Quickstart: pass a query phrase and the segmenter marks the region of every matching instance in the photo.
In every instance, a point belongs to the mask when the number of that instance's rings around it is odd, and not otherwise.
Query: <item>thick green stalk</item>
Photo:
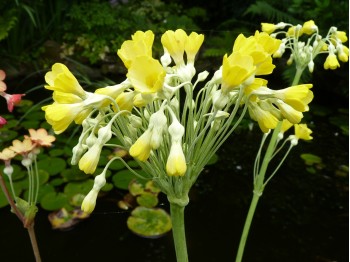
[[[177,262],[188,262],[187,248],[186,241],[185,231],[184,218],[184,212],[185,206],[182,206],[175,203],[170,203],[170,210],[172,222],[172,229],[175,248],[176,254]]]
[[[297,67],[296,68],[296,73],[293,80],[292,85],[293,87],[293,85],[297,85],[299,82],[302,74],[304,70],[304,69]]]
[[[35,255],[36,262],[41,262],[41,259],[39,250],[38,246],[34,229],[34,221],[32,224],[27,227],[28,233],[30,237],[31,244],[33,249],[34,257]]]
[[[250,228],[252,220],[253,219],[256,208],[260,195],[256,193],[254,193],[246,219],[245,223],[241,237],[239,245],[239,248],[236,257],[236,262],[238,262],[242,261],[242,259],[245,247],[246,242]]]
[[[279,132],[281,131],[282,121],[280,121],[274,130],[269,144],[267,149],[261,166],[256,178],[254,185],[253,197],[248,213],[241,237],[238,250],[236,257],[236,262],[241,262],[242,260],[246,242],[250,228],[251,224],[256,208],[259,198],[262,194],[264,189],[264,183],[266,171],[274,152]]]

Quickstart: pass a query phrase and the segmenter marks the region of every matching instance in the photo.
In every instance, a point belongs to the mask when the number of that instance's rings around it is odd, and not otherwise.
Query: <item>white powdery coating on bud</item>
[[[21,162],[22,165],[26,167],[28,167],[32,164],[32,160],[29,158],[24,158]]]
[[[280,23],[276,24],[276,29],[284,29],[284,28],[287,24],[283,22],[278,22]]]
[[[137,116],[132,114],[132,115],[129,116],[130,123],[133,127],[138,128],[140,128],[142,125],[142,120],[141,118]]]
[[[75,146],[74,146],[72,150],[73,154],[71,161],[71,164],[74,165],[78,164],[79,161],[81,157],[85,152],[87,148],[88,147],[83,145],[79,143]]]
[[[172,143],[181,141],[182,137],[184,134],[185,129],[178,120],[174,117],[173,116],[173,121],[171,125],[169,126],[168,131],[172,138]]]
[[[103,144],[110,140],[112,136],[111,128],[111,124],[109,124],[104,127],[100,128],[98,131],[98,140],[100,140]]]
[[[85,143],[89,148],[91,147],[96,143],[97,139],[97,138],[94,133],[95,132],[91,132],[87,139],[86,138]]]
[[[213,97],[213,103],[214,107],[216,110],[220,110],[225,107],[229,100],[229,96],[222,93],[221,90],[218,90],[214,92]]]
[[[176,111],[180,110],[179,109],[179,102],[177,98],[178,97],[173,97],[175,98],[171,99],[170,104],[173,108],[175,108]]]
[[[215,72],[213,77],[212,80],[214,83],[221,83],[222,79],[222,67],[221,65],[220,69]]]
[[[198,74],[197,82],[198,81],[199,82],[203,81],[208,77],[209,73],[208,71],[204,71]]]
[[[292,147],[293,146],[296,146],[298,143],[298,138],[294,135],[290,135],[289,138],[291,142]]]
[[[310,60],[309,64],[308,62],[308,68],[310,73],[312,73],[314,70],[314,64],[313,60]]]
[[[171,57],[168,52],[165,52],[163,56],[161,56],[160,60],[163,67],[167,67],[172,62]]]
[[[14,170],[12,166],[11,165],[7,165],[3,170],[3,171],[8,177],[12,177],[10,176],[12,175]]]

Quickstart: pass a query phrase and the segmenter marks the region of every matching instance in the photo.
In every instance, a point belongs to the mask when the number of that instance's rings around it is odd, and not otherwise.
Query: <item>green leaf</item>
[[[116,188],[127,190],[130,183],[133,179],[137,179],[137,178],[131,171],[127,170],[123,170],[118,172],[114,175],[113,174],[112,181]]]
[[[148,238],[157,238],[163,236],[167,232],[171,230],[172,225],[171,224],[171,219],[168,213],[162,209],[149,208],[145,207],[136,207],[132,212],[130,216],[127,221],[127,225],[130,230],[136,234]]]
[[[301,154],[301,158],[304,160],[306,165],[320,164],[322,163],[322,159],[318,156],[313,154],[305,153],[306,154]]]
[[[66,195],[62,193],[51,192],[43,196],[40,202],[42,208],[46,210],[51,211],[57,210],[64,207],[65,205],[69,204],[68,199]]]
[[[1,130],[0,133],[0,144],[4,143],[5,142],[11,141],[17,137],[18,136],[18,132],[10,130]]]
[[[64,150],[62,149],[51,149],[50,151],[49,149],[49,154],[51,157],[55,157],[62,156],[64,154]]]
[[[42,159],[37,162],[38,166],[38,168],[47,171],[52,177],[52,175],[56,175],[63,171],[66,167],[66,161],[61,158],[53,157],[49,157]]]
[[[79,181],[87,179],[89,176],[82,171],[76,166],[72,166],[70,169],[66,169],[61,172],[61,174],[65,181]]]
[[[0,208],[7,206],[9,204],[2,190],[0,190]]]
[[[141,206],[147,207],[150,208],[155,207],[158,203],[158,197],[154,194],[150,192],[144,192],[136,198],[137,203]]]
[[[64,189],[64,193],[70,198],[72,198],[74,195],[79,194],[87,195],[92,188],[95,180],[89,179],[88,180],[76,182],[71,182],[66,185]]]

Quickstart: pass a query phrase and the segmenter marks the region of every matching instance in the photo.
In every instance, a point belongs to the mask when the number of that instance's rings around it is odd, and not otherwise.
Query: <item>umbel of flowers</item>
[[[178,261],[187,261],[187,254],[184,227],[184,209],[189,201],[188,193],[206,164],[239,124],[244,115],[248,112],[251,118],[257,122],[262,131],[266,133],[273,129],[285,118],[292,124],[299,124],[313,97],[310,83],[273,90],[269,88],[267,80],[259,77],[273,73],[272,55],[278,51],[282,42],[264,32],[257,32],[252,36],[239,35],[235,41],[231,53],[224,56],[222,66],[210,76],[207,71],[197,72],[195,66],[195,58],[204,40],[204,35],[193,32],[188,35],[184,30],[166,31],[160,39],[165,52],[159,60],[152,56],[152,49],[154,34],[150,31],[143,32],[137,31],[130,40],[125,41],[117,53],[127,69],[126,79],[117,85],[98,88],[94,93],[85,91],[74,76],[65,65],[57,63],[52,66],[52,70],[45,75],[46,88],[53,91],[53,104],[43,107],[47,120],[52,126],[56,134],[63,133],[72,122],[82,126],[82,132],[78,143],[73,149],[72,164],[78,164],[80,169],[89,175],[94,173],[103,147],[119,147],[127,150],[137,161],[148,176],[142,176],[133,171],[139,178],[152,179],[167,196],[170,205],[176,253]],[[114,157],[106,166],[104,171],[95,177],[95,184],[82,203],[82,209],[86,212],[92,212],[95,206],[98,192],[106,183],[105,173],[110,163],[120,157]],[[113,136],[118,138],[119,144],[107,143]]]

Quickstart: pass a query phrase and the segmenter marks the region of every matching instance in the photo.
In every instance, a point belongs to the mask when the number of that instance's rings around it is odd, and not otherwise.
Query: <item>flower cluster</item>
[[[16,105],[21,101],[21,97],[25,95],[23,94],[10,94],[6,93],[7,87],[6,83],[4,81],[6,77],[6,75],[5,71],[1,70],[0,71],[0,96],[4,97],[6,100],[9,113],[10,112],[12,112],[15,105]],[[7,123],[6,119],[0,116],[0,128]]]
[[[130,40],[125,41],[117,53],[127,69],[126,79],[117,85],[98,88],[94,93],[86,92],[64,64],[54,64],[51,71],[46,74],[47,89],[53,90],[54,103],[44,107],[46,118],[57,134],[64,132],[73,121],[78,124],[82,124],[82,132],[78,143],[73,150],[72,164],[77,164],[86,173],[91,174],[95,172],[101,151],[104,146],[120,147],[128,151],[139,163],[142,168],[157,184],[168,197],[169,201],[184,206],[188,203],[188,192],[203,168],[240,122],[247,111],[253,120],[257,121],[262,131],[267,132],[277,126],[278,122],[286,119],[293,124],[299,124],[313,97],[310,84],[287,87],[279,90],[273,90],[267,87],[267,80],[259,77],[273,73],[274,67],[272,55],[278,51],[282,42],[266,33],[257,31],[254,35],[247,37],[242,34],[238,36],[233,45],[231,54],[224,55],[222,65],[210,78],[208,71],[196,72],[195,59],[204,40],[204,35],[193,32],[188,35],[183,29],[173,30],[166,31],[160,39],[165,52],[159,60],[152,57],[152,49],[154,35],[152,31],[137,31]],[[95,186],[84,200],[82,208],[89,213],[93,210],[98,192],[105,182],[105,171],[109,165],[110,161],[103,172],[95,178]],[[112,136],[118,137],[119,144],[107,144]]]
[[[3,160],[5,164],[5,167],[3,171],[9,179],[11,186],[13,196],[17,196],[12,186],[12,180],[13,168],[11,164],[11,161],[15,156],[20,155],[22,158],[21,162],[23,166],[27,169],[30,181],[29,188],[35,184],[39,185],[39,181],[33,182],[38,176],[34,174],[38,171],[33,169],[33,166],[36,160],[37,156],[40,152],[40,148],[44,147],[48,147],[52,146],[52,142],[55,141],[55,137],[48,134],[46,130],[42,128],[37,130],[29,129],[29,136],[25,135],[23,141],[17,140],[12,141],[12,145],[8,147],[3,149],[0,153],[0,160]],[[29,204],[35,204],[37,196],[30,194],[29,199]],[[34,195],[34,192],[38,193],[38,188],[32,189],[31,187],[30,190]]]
[[[289,65],[295,62],[297,67],[302,70],[307,67],[311,73],[314,69],[314,59],[319,54],[328,54],[324,64],[324,68],[333,70],[340,67],[339,61],[344,62],[348,62],[349,50],[344,44],[348,39],[344,31],[340,31],[334,26],[330,28],[326,36],[327,37],[322,37],[319,33],[318,27],[313,20],[309,20],[302,25],[294,25],[282,22],[276,24],[262,23],[262,31],[263,31],[269,34],[273,37],[278,37],[282,36],[282,42],[278,49],[273,55],[276,58],[281,57],[285,52],[285,50],[290,49],[291,53],[287,63]],[[303,40],[303,35],[308,36],[305,42]]]

